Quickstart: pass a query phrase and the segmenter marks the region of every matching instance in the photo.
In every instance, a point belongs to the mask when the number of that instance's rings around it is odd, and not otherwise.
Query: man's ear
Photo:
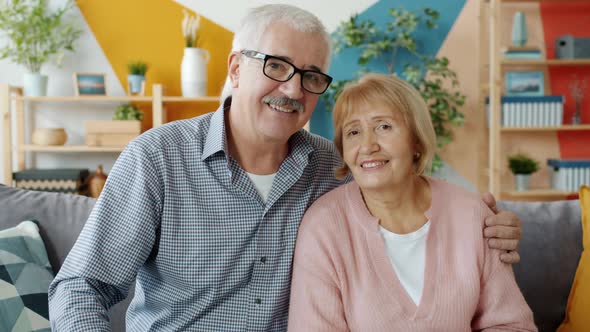
[[[237,52],[231,52],[228,59],[228,71],[231,84],[232,88],[238,88],[239,83],[240,63],[241,54]]]

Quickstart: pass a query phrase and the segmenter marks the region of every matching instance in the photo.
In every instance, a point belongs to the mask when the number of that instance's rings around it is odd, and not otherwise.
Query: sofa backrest
[[[37,220],[41,236],[44,241],[49,260],[55,273],[59,271],[64,260],[77,239],[95,203],[95,199],[77,195],[24,190],[8,187],[0,184],[0,230],[15,226],[25,220]],[[125,332],[125,314],[130,301],[133,296],[134,289],[131,288],[127,299],[112,307],[109,313],[113,332]]]
[[[0,185],[0,230],[15,226],[25,220],[37,220],[41,235],[44,241],[50,262],[55,273],[59,270],[65,258],[72,247],[85,223],[91,210],[95,203],[95,199],[78,195],[22,190]]]
[[[564,318],[568,296],[582,251],[581,210],[579,200],[540,202],[499,202],[500,208],[512,211],[518,215],[522,222],[523,234],[519,247],[521,262],[513,266],[516,280],[527,302],[533,311],[536,323],[540,332],[556,330]]]

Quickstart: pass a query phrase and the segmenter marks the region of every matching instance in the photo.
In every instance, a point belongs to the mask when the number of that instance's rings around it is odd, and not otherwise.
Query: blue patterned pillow
[[[50,331],[47,294],[49,285],[54,276],[47,256],[44,244],[39,234],[39,229],[33,221],[24,221],[15,227],[0,231],[0,331]]]

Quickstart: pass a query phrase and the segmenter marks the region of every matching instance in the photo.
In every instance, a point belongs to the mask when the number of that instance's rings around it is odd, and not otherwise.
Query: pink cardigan
[[[288,330],[305,332],[332,331],[460,331],[485,330],[536,331],[532,314],[515,281],[511,266],[500,262],[498,251],[489,249],[482,233],[484,218],[492,213],[478,196],[455,186],[436,179],[428,178],[432,192],[432,204],[426,215],[431,223],[427,241],[423,295],[417,307],[401,284],[387,255],[385,244],[378,230],[378,220],[371,215],[364,204],[358,185],[354,182],[341,186],[318,199],[307,211],[300,226],[295,251]]]

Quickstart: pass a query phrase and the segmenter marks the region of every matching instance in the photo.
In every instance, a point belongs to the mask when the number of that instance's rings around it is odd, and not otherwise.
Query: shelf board
[[[504,66],[583,66],[590,65],[590,59],[535,59],[524,59],[520,60],[510,59],[503,59],[500,63]]]
[[[590,124],[583,124],[579,125],[564,125],[560,126],[542,127],[506,127],[499,129],[503,132],[540,132],[563,131],[583,131],[590,130]]]
[[[85,153],[108,152],[114,152],[121,153],[125,147],[107,147],[93,146],[79,145],[51,146],[29,145],[24,145],[20,147],[20,151],[27,152],[57,152],[66,153],[81,152]]]
[[[153,96],[44,96],[40,97],[22,96],[15,96],[11,99],[18,101],[43,102],[153,102]],[[219,96],[195,97],[166,96],[162,97],[162,102],[219,102]]]
[[[502,192],[502,196],[503,195],[516,198],[547,198],[564,197],[577,194],[577,192],[562,191],[558,190],[550,189],[533,189],[528,191],[508,191]]]
[[[163,102],[219,102],[219,96],[215,96],[195,97],[191,97],[171,96],[164,96],[162,99]]]
[[[42,96],[38,97],[26,96],[15,96],[12,100],[20,101],[43,102],[109,102],[151,102],[153,97],[147,96]]]

